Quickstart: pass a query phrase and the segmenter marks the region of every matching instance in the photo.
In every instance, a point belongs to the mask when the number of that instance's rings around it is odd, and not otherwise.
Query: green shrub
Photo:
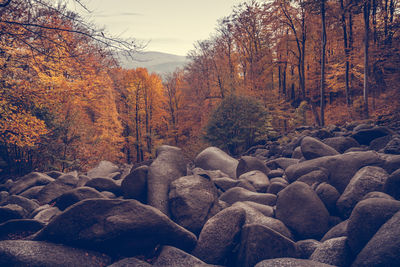
[[[268,139],[268,133],[271,128],[268,114],[262,103],[253,98],[232,95],[225,98],[213,112],[206,127],[206,132],[205,139],[213,145],[218,147],[228,152],[233,155],[243,152],[259,141]]]

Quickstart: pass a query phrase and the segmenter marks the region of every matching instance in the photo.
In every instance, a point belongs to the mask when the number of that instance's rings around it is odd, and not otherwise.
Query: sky
[[[124,38],[134,38],[145,43],[149,42],[145,51],[155,51],[180,55],[185,55],[194,48],[194,43],[199,40],[204,40],[209,38],[211,34],[215,32],[218,20],[230,14],[234,5],[238,4],[244,0],[81,0],[81,2],[86,4],[91,13],[89,13],[76,4],[70,4],[70,8],[92,21],[100,27],[105,27],[106,31],[112,35]]]

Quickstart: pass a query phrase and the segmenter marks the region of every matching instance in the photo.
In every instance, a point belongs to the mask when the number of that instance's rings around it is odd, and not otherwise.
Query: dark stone
[[[225,173],[232,178],[237,178],[236,173],[236,169],[238,165],[238,160],[231,157],[226,153],[218,148],[214,147],[208,147],[196,156],[194,163],[196,167],[199,167],[205,170],[219,170]]]
[[[198,234],[207,220],[220,210],[215,205],[218,199],[218,192],[212,181],[196,174],[191,176],[185,176],[177,179],[170,184],[169,195],[169,203],[171,218],[177,223],[194,233]]]
[[[135,200],[87,199],[73,205],[51,221],[48,225],[37,234],[36,240],[42,240],[60,243],[68,245],[90,249],[107,253],[113,255],[134,256],[143,253],[148,253],[153,250],[158,245],[172,245],[188,251],[194,248],[196,241],[196,237],[191,233],[173,222],[164,214],[158,210],[150,206],[142,204]]]
[[[384,192],[385,192],[393,197],[398,200],[400,200],[400,169],[398,169],[398,170],[392,173],[387,179],[384,185]]]
[[[104,196],[99,192],[95,189],[90,187],[79,187],[65,193],[51,201],[51,203],[52,203],[61,210],[64,210],[70,206],[82,200],[90,198],[104,198]]]
[[[0,205],[15,204],[25,209],[27,213],[28,214],[39,207],[39,205],[34,201],[21,196],[15,195],[11,195]]]
[[[392,136],[391,135],[387,135],[375,139],[371,141],[370,146],[369,144],[369,149],[372,150],[379,151],[385,147],[389,142],[392,138]]]
[[[356,131],[355,132],[352,136],[359,144],[364,145],[370,145],[371,141],[377,138],[382,137],[388,135],[392,133],[388,128],[384,127],[376,127],[368,129],[363,129]]]
[[[35,233],[42,229],[45,225],[43,223],[36,220],[28,219],[17,219],[15,220],[10,220],[4,223],[0,224],[0,240],[9,240],[22,239]]]
[[[244,156],[242,157],[241,157],[238,163],[236,171],[236,177],[239,177],[243,174],[252,171],[256,170],[260,171],[266,175],[268,175],[268,174],[270,170],[262,161],[254,157],[248,156]]]
[[[307,160],[325,156],[331,156],[339,154],[335,149],[329,146],[314,138],[306,136],[307,137],[304,137],[301,143],[301,150],[304,157]]]
[[[350,215],[352,210],[359,201],[368,193],[374,191],[383,191],[383,186],[388,176],[387,172],[383,169],[379,167],[367,166],[358,171],[351,180],[343,193],[340,197],[337,202],[337,207],[340,213],[344,218],[348,218]]]
[[[255,265],[255,267],[334,267],[331,265],[325,264],[318,262],[317,262],[310,260],[305,259],[287,258],[277,258],[275,259],[265,260]]]
[[[18,178],[16,182],[11,186],[9,193],[12,194],[19,194],[28,189],[35,186],[45,185],[50,183],[54,181],[54,179],[47,175],[40,173],[36,172],[32,172],[22,177]]]
[[[126,258],[112,264],[107,267],[151,267],[152,265],[146,262],[134,257],[129,257],[131,258]]]
[[[316,189],[315,191],[319,197],[325,205],[329,212],[332,214],[336,212],[336,203],[340,196],[339,192],[332,186],[326,183],[321,183]]]
[[[295,165],[299,163],[299,159],[289,158],[276,158],[278,159],[271,160],[266,163],[266,166],[270,168],[271,169],[275,169],[280,168],[284,170],[285,170],[290,166]]]
[[[142,166],[140,167],[132,170],[122,181],[121,185],[121,189],[123,193],[124,198],[129,198],[136,199],[142,202],[143,203],[145,203],[147,199],[147,184],[148,170],[148,166]]]
[[[324,204],[317,195],[307,184],[300,182],[295,182],[286,187],[285,189],[279,192],[276,207],[276,218],[285,223],[294,233],[298,240],[313,238],[318,239],[322,237],[328,230],[329,226],[329,213]]]
[[[236,202],[241,201],[251,201],[262,204],[271,206],[275,205],[276,201],[276,195],[265,193],[258,193],[247,190],[243,188],[237,187],[235,187],[230,189],[221,195],[219,199],[231,205]]]
[[[244,173],[239,176],[239,180],[244,180],[248,182],[255,188],[256,192],[261,193],[266,193],[267,190],[270,183],[269,179],[266,174],[258,170],[248,172]]]
[[[267,192],[268,193],[277,195],[279,192],[285,188],[286,188],[287,185],[283,183],[279,182],[272,182],[269,186]]]
[[[163,246],[160,254],[153,264],[153,266],[162,267],[170,267],[172,266],[177,267],[200,266],[205,266],[203,267],[210,266],[199,259],[177,248],[169,246]]]
[[[319,241],[312,239],[305,239],[307,240],[303,240],[296,242],[296,258],[306,259],[310,259],[309,258],[312,254],[321,244]]]
[[[70,175],[63,175],[65,176],[61,176],[56,180],[46,185],[39,191],[37,195],[37,199],[41,205],[43,205],[49,203],[54,199],[66,192],[70,191],[76,187],[78,182],[78,178]]]
[[[315,183],[320,184],[318,183],[328,182],[329,180],[329,171],[323,168],[318,168],[320,169],[315,170],[303,175],[296,180],[302,182],[303,182],[311,186]]]
[[[314,261],[332,265],[337,266],[349,266],[352,259],[352,255],[350,249],[347,244],[347,237],[337,237],[339,238],[330,239],[322,243],[314,252],[309,259]]]
[[[41,267],[70,266],[84,266],[91,267],[106,266],[111,263],[110,257],[100,253],[88,251],[56,244],[35,241],[17,240],[9,240],[5,241],[0,241],[0,266],[18,266]]]
[[[391,196],[385,193],[377,191],[373,191],[368,193],[361,199],[363,200],[371,198],[381,198],[394,200],[395,199]]]
[[[348,235],[348,243],[355,255],[358,254],[383,224],[393,216],[397,212],[400,210],[400,201],[391,200],[379,198],[380,199],[367,199],[359,202],[355,207],[350,217],[347,229]]]
[[[340,153],[344,153],[347,150],[353,147],[359,147],[360,145],[354,138],[350,137],[338,136],[340,137],[335,137],[324,139],[323,142],[324,143],[329,146],[333,148]]]
[[[348,220],[346,220],[332,227],[324,236],[320,241],[323,242],[329,239],[340,237],[347,236],[347,230]]]
[[[245,221],[245,211],[240,207],[230,207],[225,209],[207,221],[201,232],[196,246],[192,254],[205,262],[212,264],[219,264],[223,265],[227,264],[232,255],[232,251],[239,241],[238,240],[242,226]]]
[[[168,198],[168,191],[171,182],[187,174],[186,173],[187,161],[183,154],[182,150],[176,147],[168,146],[163,145],[157,149],[157,157],[149,167],[148,172],[148,190],[147,194],[148,200],[148,204],[158,209],[167,215],[169,215]]]
[[[7,204],[9,205],[1,206],[0,209],[0,223],[3,223],[9,220],[18,219],[22,219],[26,217],[27,215],[27,211],[18,205],[14,204]]]
[[[393,217],[380,227],[378,231],[367,244],[357,256],[355,260],[352,265],[353,267],[362,266],[398,266],[400,259],[400,212],[397,212]]]
[[[264,226],[255,224],[245,224],[242,229],[240,246],[236,266],[245,267],[252,267],[259,262],[266,259],[285,257],[294,257],[296,253],[295,243],[291,240],[277,232]]]
[[[44,184],[43,186],[35,186],[30,188],[26,190],[20,194],[19,195],[24,197],[28,199],[37,199],[38,195],[38,193],[44,188]]]
[[[47,224],[54,218],[62,212],[56,207],[51,207],[51,206],[40,211],[32,218],[43,223]]]
[[[115,194],[116,195],[120,195],[121,193],[121,188],[114,180],[110,178],[105,178],[100,177],[96,178],[93,178],[86,183],[85,186],[93,188],[100,192],[105,191],[111,192]]]
[[[213,181],[218,189],[220,189],[224,192],[238,185],[241,182],[238,180],[227,177],[222,177],[224,178],[218,178],[213,180]]]
[[[284,170],[282,169],[274,169],[276,170],[271,170],[268,174],[268,178],[272,179],[270,178],[282,177],[284,174]]]
[[[384,153],[389,154],[394,154],[399,155],[400,153],[400,139],[399,137],[395,137],[387,143],[387,144],[384,148]]]

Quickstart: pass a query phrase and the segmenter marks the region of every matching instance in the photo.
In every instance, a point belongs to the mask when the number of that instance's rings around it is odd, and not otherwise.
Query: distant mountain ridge
[[[146,52],[141,52],[133,55],[133,59],[128,57],[118,56],[119,62],[123,68],[128,69],[133,69],[139,67],[147,68],[150,73],[154,72],[162,75],[174,71],[178,68],[182,68],[188,61],[187,57],[171,54],[159,52],[151,51]]]

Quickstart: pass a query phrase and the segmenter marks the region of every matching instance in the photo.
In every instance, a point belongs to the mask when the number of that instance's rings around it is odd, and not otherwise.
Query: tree
[[[206,127],[206,135],[203,137],[213,145],[217,146],[233,155],[243,152],[259,141],[268,139],[269,120],[269,116],[266,110],[260,102],[252,98],[234,95],[230,95],[221,101],[217,108],[212,113]]]

